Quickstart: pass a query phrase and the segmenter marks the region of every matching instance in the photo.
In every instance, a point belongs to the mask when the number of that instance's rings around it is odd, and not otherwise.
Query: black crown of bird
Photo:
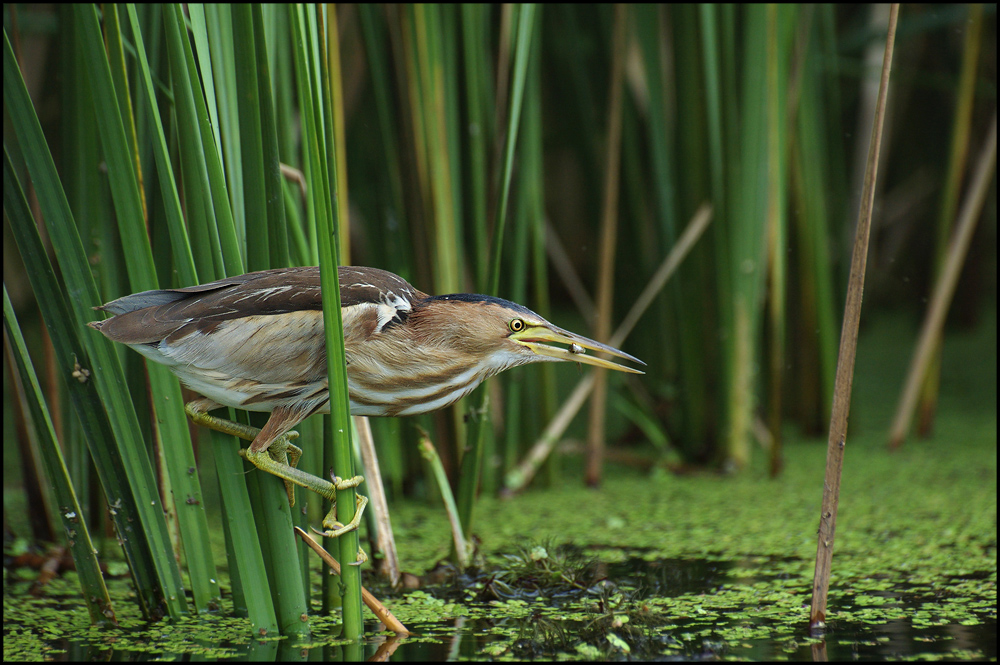
[[[150,359],[165,365],[189,388],[205,397],[185,406],[193,422],[252,441],[243,455],[259,468],[283,479],[293,503],[292,483],[304,486],[334,501],[336,490],[358,485],[361,476],[331,483],[295,468],[301,451],[289,441],[298,435],[290,430],[308,416],[330,411],[319,267],[302,267],[259,271],[191,287],[147,291],[125,296],[97,308],[115,316],[88,324],[113,341],[123,343]],[[529,309],[501,298],[477,294],[427,295],[389,271],[367,267],[338,268],[351,415],[400,416],[425,413],[452,405],[488,378],[514,366],[543,361],[571,361],[624,372],[643,373],[638,370],[587,354],[587,349],[645,364],[620,350],[557,327]],[[223,406],[272,414],[260,430],[211,416],[207,412]],[[335,506],[324,521],[325,535],[334,537],[357,526],[365,499],[361,497],[354,521],[345,526],[336,521]]]

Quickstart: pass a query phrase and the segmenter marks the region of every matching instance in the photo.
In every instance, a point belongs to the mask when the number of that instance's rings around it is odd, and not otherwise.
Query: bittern
[[[252,441],[242,454],[256,466],[283,479],[293,503],[292,483],[306,487],[335,502],[335,490],[355,486],[363,480],[360,476],[331,483],[294,468],[302,451],[290,443],[293,428],[310,414],[330,412],[319,267],[304,267],[260,271],[185,288],[153,290],[126,296],[98,307],[116,316],[88,324],[112,340],[125,344],[150,359],[166,365],[186,386],[205,397],[185,406],[193,422]],[[422,414],[451,405],[488,378],[512,367],[540,361],[571,361],[624,372],[643,373],[635,369],[586,354],[586,348],[644,364],[627,353],[557,327],[521,305],[495,297],[475,294],[426,295],[392,272],[366,267],[338,268],[351,414],[369,416],[400,416]],[[261,430],[211,416],[207,412],[224,406],[272,414]],[[358,526],[364,505],[361,498],[354,520],[346,526],[336,521],[335,504],[322,524],[332,538]]]

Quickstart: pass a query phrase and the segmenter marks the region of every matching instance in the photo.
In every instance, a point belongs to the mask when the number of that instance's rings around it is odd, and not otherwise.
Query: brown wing
[[[111,318],[89,324],[114,341],[129,344],[155,343],[184,329],[183,334],[196,331],[208,333],[223,321],[251,316],[272,315],[307,310],[319,310],[322,306],[319,267],[301,267],[258,271],[205,284],[175,289],[153,290],[122,297],[99,308],[118,315]],[[411,301],[428,297],[392,272],[364,267],[340,267],[338,273],[341,289],[341,304],[344,308],[367,303],[392,306],[399,310],[409,310]]]
[[[426,298],[428,295],[416,289],[405,280],[391,272],[375,268],[356,266],[339,267],[338,276],[340,282],[341,306],[345,308],[368,303],[392,305],[397,309],[410,309],[413,302]]]

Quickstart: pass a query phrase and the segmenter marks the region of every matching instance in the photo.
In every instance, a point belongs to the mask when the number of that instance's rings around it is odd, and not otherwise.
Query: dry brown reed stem
[[[364,416],[352,416],[358,435],[358,443],[371,504],[369,510],[375,515],[377,535],[376,541],[379,550],[385,557],[375,559],[381,563],[376,564],[378,573],[386,576],[393,587],[399,585],[400,575],[399,561],[390,519],[386,494],[374,445],[369,419]]]
[[[366,589],[361,587],[362,599],[365,604],[388,629],[399,634],[412,634],[385,606]],[[295,532],[310,548],[314,550],[338,577],[341,573],[340,564],[307,533],[299,527],[295,527]]]
[[[810,630],[821,634],[825,628],[827,603],[840,484],[846,438],[868,247],[871,220],[885,112],[894,41],[899,5],[894,3],[891,7],[877,102],[869,148],[850,272],[836,373],[828,443],[827,460],[817,547],[810,619]]]

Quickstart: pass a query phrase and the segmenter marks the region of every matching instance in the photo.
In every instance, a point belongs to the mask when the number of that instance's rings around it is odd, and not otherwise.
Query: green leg
[[[258,428],[210,415],[207,411],[218,406],[198,399],[185,405],[185,411],[195,424],[252,442],[262,431]],[[269,461],[280,468],[286,468],[294,470],[303,477],[314,478],[316,482],[323,483],[323,480],[295,469],[302,453],[301,449],[289,442],[299,437],[299,433],[293,430],[285,433],[268,446]],[[290,506],[294,506],[295,502],[293,480],[262,466],[253,460],[249,460],[257,467],[283,478]],[[243,449],[239,454],[248,459],[247,450]],[[310,486],[296,483],[306,487]]]
[[[351,522],[345,526],[336,520],[336,491],[356,487],[365,480],[361,475],[346,480],[335,476],[332,483],[295,468],[303,451],[290,442],[299,436],[296,431],[288,431],[273,441],[263,450],[255,452],[250,449],[240,449],[240,454],[258,468],[282,479],[286,488],[290,506],[294,506],[294,484],[306,488],[333,502],[332,507],[323,521],[324,531],[322,535],[333,538],[358,528],[363,510],[368,501],[367,497],[357,496],[357,510]],[[210,415],[207,410],[217,406],[204,400],[189,402],[184,408],[194,424],[202,426],[249,441],[254,441],[261,431],[257,428]],[[359,564],[368,559],[363,551],[359,551]]]

